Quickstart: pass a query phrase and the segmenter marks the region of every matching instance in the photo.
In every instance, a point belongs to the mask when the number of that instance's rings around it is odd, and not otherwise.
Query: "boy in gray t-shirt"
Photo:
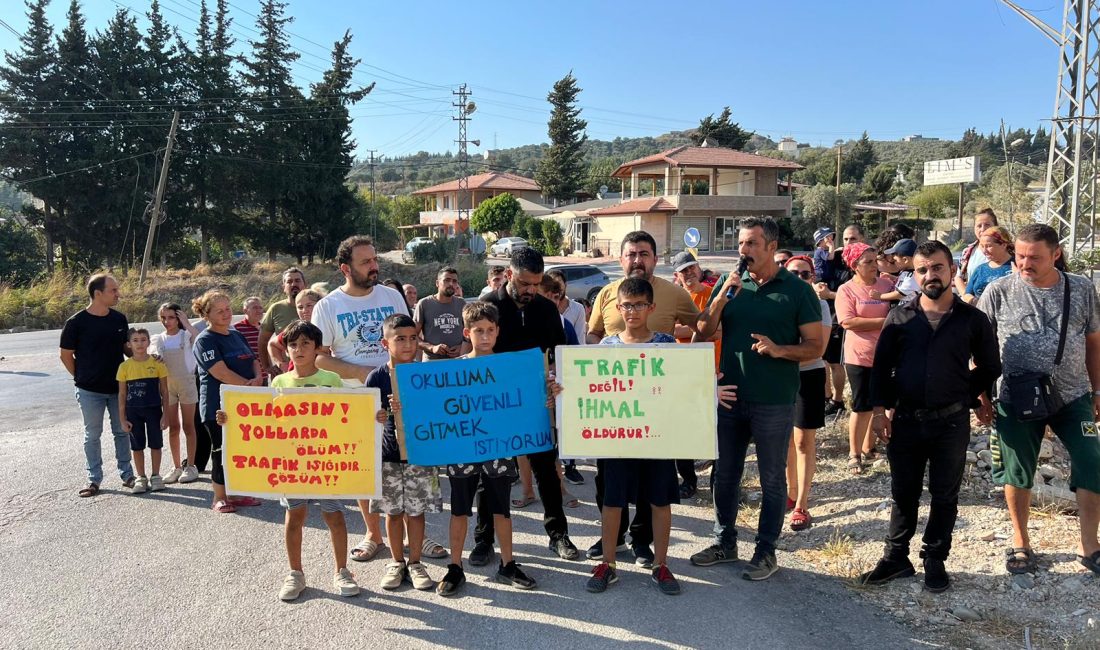
[[[463,335],[462,312],[465,303],[464,299],[455,295],[459,286],[457,270],[448,266],[439,270],[436,280],[437,293],[422,299],[416,304],[413,316],[422,339],[419,344],[420,348],[429,360],[449,359],[457,357],[466,352]]]

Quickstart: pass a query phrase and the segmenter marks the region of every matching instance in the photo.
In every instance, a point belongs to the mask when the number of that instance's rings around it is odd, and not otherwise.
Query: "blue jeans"
[[[76,388],[76,398],[81,410],[84,427],[84,448],[86,459],[86,468],[89,482],[101,485],[103,478],[101,440],[105,410],[109,415],[117,465],[120,477],[124,482],[134,476],[131,463],[130,443],[129,436],[123,429],[119,415],[117,394],[104,394]]]
[[[737,401],[732,409],[718,408],[718,443],[719,455],[715,467],[713,490],[716,522],[714,528],[717,544],[727,549],[736,547],[736,526],[740,487],[748,445],[755,442],[760,478],[763,495],[756,539],[756,551],[773,553],[782,527],[787,496],[786,475],[787,452],[792,433],[794,405],[771,405]]]

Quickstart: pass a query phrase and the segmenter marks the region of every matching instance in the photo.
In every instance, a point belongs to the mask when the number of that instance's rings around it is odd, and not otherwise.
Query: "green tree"
[[[556,201],[571,199],[583,183],[584,167],[582,147],[587,139],[585,132],[587,122],[580,118],[581,109],[577,107],[577,97],[581,91],[571,72],[555,83],[547,98],[552,107],[548,128],[550,143],[545,155],[539,162],[535,177],[546,196]]]
[[[554,219],[540,219],[541,230],[542,252],[546,255],[560,255],[561,251],[563,236],[561,226]]]
[[[744,130],[736,123],[731,122],[731,108],[727,105],[716,119],[712,113],[701,120],[698,127],[692,133],[690,137],[694,144],[699,145],[708,140],[713,144],[718,146],[741,150],[754,134]]]
[[[865,174],[876,162],[874,149],[865,130],[861,137],[843,153],[842,174],[842,179],[848,180],[858,183],[862,182]]]
[[[936,185],[924,187],[913,196],[908,198],[906,202],[918,208],[922,217],[930,219],[940,219],[949,216],[947,210],[957,208],[958,200],[958,191],[954,185]]]
[[[612,175],[622,161],[614,157],[602,157],[591,162],[588,168],[583,188],[586,192],[594,196],[598,194],[601,187],[606,185],[612,191],[616,191],[619,186],[618,179],[613,178]]]
[[[41,243],[33,230],[19,223],[10,213],[0,209],[0,284],[23,285],[30,283],[44,269],[44,257]]]
[[[492,232],[501,237],[507,236],[516,223],[518,218],[524,214],[523,210],[517,199],[509,193],[503,193],[483,201],[472,212],[470,224],[476,232]]]
[[[858,201],[859,191],[853,183],[845,183],[840,186],[839,196],[834,187],[827,185],[817,185],[798,190],[795,194],[794,211],[800,218],[792,219],[792,229],[797,237],[803,238],[807,230],[811,232],[818,227],[823,226],[835,227],[837,221],[843,223],[851,218],[853,205]],[[840,210],[839,219],[837,219],[837,211],[838,195]]]
[[[877,201],[882,202],[886,201],[891,194],[896,176],[897,170],[893,165],[887,164],[879,164],[865,174],[863,181],[863,195],[868,198]]]

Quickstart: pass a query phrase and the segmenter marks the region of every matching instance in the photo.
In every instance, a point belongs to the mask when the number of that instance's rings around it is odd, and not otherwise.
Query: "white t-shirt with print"
[[[408,314],[408,308],[403,295],[391,288],[383,285],[375,285],[369,295],[360,297],[350,296],[340,287],[327,295],[315,305],[311,320],[322,332],[323,345],[331,347],[333,358],[360,366],[377,367],[388,363],[388,354],[382,344],[382,324],[386,317],[396,313]]]

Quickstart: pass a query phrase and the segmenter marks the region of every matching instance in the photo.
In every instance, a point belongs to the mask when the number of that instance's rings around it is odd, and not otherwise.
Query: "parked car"
[[[414,251],[416,247],[422,244],[431,242],[431,238],[427,237],[415,237],[407,243],[403,252],[402,253],[402,263],[410,264],[414,262]]]
[[[510,257],[517,250],[528,247],[527,241],[519,237],[506,237],[500,239],[490,247],[490,253],[495,256],[501,256]]]
[[[567,297],[576,300],[587,299],[590,303],[594,301],[601,288],[610,283],[610,278],[596,266],[588,264],[566,264],[564,265],[552,265],[545,268],[546,272],[557,270],[563,273],[567,284]]]

